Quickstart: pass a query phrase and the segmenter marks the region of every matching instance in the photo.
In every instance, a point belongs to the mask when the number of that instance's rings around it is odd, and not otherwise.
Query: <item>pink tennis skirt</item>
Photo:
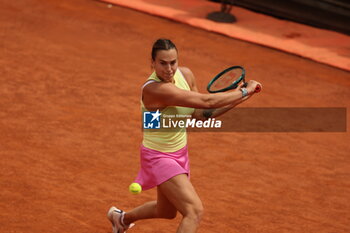
[[[187,174],[188,178],[190,175],[189,163],[188,150],[187,145],[181,149],[175,152],[162,152],[144,147],[145,146],[141,145],[140,150],[140,155],[141,167],[137,177],[134,182],[139,183],[142,187],[143,190],[147,190],[159,185],[173,177],[180,174]]]

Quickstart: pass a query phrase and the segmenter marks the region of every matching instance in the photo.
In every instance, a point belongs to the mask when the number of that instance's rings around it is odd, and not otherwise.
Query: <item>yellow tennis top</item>
[[[161,128],[163,129],[144,130],[143,133],[143,142],[142,142],[145,147],[163,152],[174,152],[184,147],[187,143],[187,137],[186,128],[175,128],[169,129]],[[161,113],[160,120],[164,119],[168,121],[174,119],[172,120],[177,120],[176,116],[185,116],[192,115],[195,109],[191,108],[175,106],[170,106],[158,111]],[[186,90],[191,90],[185,78],[179,69],[174,74],[175,86],[181,89]],[[153,72],[143,87],[152,82],[162,82],[157,76],[155,72]],[[142,117],[145,111],[148,111],[144,105],[143,101],[141,99],[141,103]]]

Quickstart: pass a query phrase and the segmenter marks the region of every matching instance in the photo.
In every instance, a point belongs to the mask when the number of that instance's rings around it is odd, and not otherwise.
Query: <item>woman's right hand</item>
[[[248,92],[249,95],[253,94],[257,92],[261,91],[262,87],[261,83],[258,82],[254,80],[250,80],[247,82],[247,86],[246,88]]]

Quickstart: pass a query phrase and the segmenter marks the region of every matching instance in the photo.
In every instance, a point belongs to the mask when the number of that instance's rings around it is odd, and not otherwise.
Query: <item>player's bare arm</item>
[[[195,118],[203,120],[207,119],[211,117],[217,117],[223,114],[234,107],[250,98],[253,93],[254,95],[254,89],[257,84],[255,81],[249,81],[248,84],[247,88],[249,95],[243,98],[239,98],[228,104],[219,108],[211,108],[207,109],[201,108],[196,108],[196,109],[192,116]],[[198,89],[196,83],[195,77],[190,69],[186,67],[179,67],[180,71],[181,71],[190,87],[192,92],[198,92]],[[239,96],[242,96],[241,92]],[[240,89],[238,87],[238,89],[236,91]]]
[[[159,109],[163,108],[167,106],[180,106],[187,107],[204,109],[217,108],[225,106],[231,104],[235,101],[241,98],[242,94],[239,90],[231,91],[233,92],[210,94],[203,94],[193,91],[189,91],[183,90],[177,87],[171,83],[152,83],[143,88],[143,101],[147,109]]]

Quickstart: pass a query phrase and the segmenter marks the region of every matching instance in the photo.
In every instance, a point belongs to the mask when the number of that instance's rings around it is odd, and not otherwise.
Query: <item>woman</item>
[[[114,207],[110,208],[107,215],[112,224],[114,233],[122,233],[131,227],[135,221],[143,219],[158,218],[174,219],[179,211],[183,217],[176,233],[189,233],[196,232],[200,222],[203,211],[203,205],[189,179],[189,164],[187,146],[187,135],[185,131],[181,130],[165,132],[159,132],[155,131],[145,131],[141,149],[141,168],[135,182],[140,183],[144,191],[157,186],[157,200],[146,203],[128,212],[125,212]],[[202,94],[198,92],[194,76],[188,68],[178,66],[178,52],[176,47],[169,39],[158,39],[154,44],[152,50],[152,64],[154,71],[142,88],[142,111],[159,111],[163,114],[191,115],[195,118],[203,120],[221,115],[230,109],[248,99],[253,95],[256,87],[259,83],[255,81],[249,81],[247,87],[238,89],[228,92],[212,94]]]

